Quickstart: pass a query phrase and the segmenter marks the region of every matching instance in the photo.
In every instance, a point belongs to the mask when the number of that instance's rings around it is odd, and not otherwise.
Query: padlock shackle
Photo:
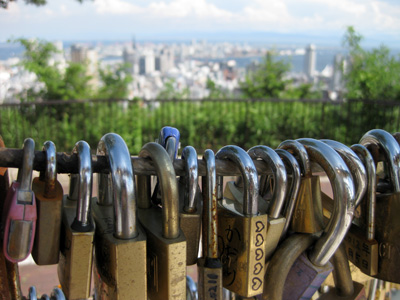
[[[206,176],[202,177],[203,205],[203,238],[202,242],[203,250],[203,257],[218,259],[218,233],[217,210],[217,195],[216,172],[215,154],[212,150],[208,149],[204,152],[203,159],[206,164]]]
[[[351,297],[354,293],[354,286],[353,282],[349,263],[344,244],[342,243],[336,251],[332,257],[331,262],[333,266],[333,277],[336,291],[336,295],[340,297]]]
[[[24,191],[30,191],[31,189],[32,177],[34,157],[35,155],[34,151],[35,149],[35,143],[33,139],[29,138],[28,138],[24,140],[23,149],[24,152],[22,166],[18,171],[17,180],[20,183],[19,190]]]
[[[29,289],[28,294],[29,300],[37,300],[37,293],[36,288],[35,286],[31,286]]]
[[[227,145],[220,149],[216,154],[216,159],[227,159],[232,161],[237,164],[241,172],[244,184],[243,201],[243,216],[258,216],[258,174],[256,169],[252,160],[245,150],[237,146],[233,145]],[[222,177],[218,176],[221,178],[217,181],[218,188],[221,189],[222,187],[221,183]],[[220,190],[218,196],[222,195],[222,191]]]
[[[389,133],[383,130],[379,129],[369,130],[360,140],[359,143],[368,149],[372,146],[377,146],[381,150],[382,150],[388,166],[389,177],[393,186],[394,193],[400,192],[400,147],[398,143],[394,137]],[[375,164],[378,162],[376,160]]]
[[[78,194],[77,204],[76,209],[76,216],[71,227],[75,230],[81,232],[85,232],[93,230],[93,224],[90,219],[91,213],[92,180],[93,175],[92,170],[92,162],[89,144],[85,141],[81,140],[76,143],[72,153],[77,154],[79,161]]]
[[[341,157],[345,162],[350,170],[353,177],[353,181],[355,185],[356,192],[355,197],[355,208],[357,208],[361,202],[367,189],[367,184],[368,178],[366,170],[363,163],[357,155],[352,149],[345,145],[339,142],[333,140],[323,139],[320,141],[322,141],[334,149]]]
[[[104,155],[108,157],[112,182],[114,217],[114,236],[118,239],[132,239],[138,236],[137,217],[137,212],[136,189],[133,169],[128,148],[125,142],[121,136],[115,133],[108,133],[103,136],[99,142],[97,149],[97,154]]]
[[[355,144],[350,147],[356,153],[363,163],[366,169],[368,181],[367,185],[366,198],[366,211],[367,215],[366,219],[367,227],[366,225],[367,235],[367,239],[370,241],[375,239],[375,220],[376,198],[376,167],[373,158],[371,154],[366,147],[360,144]]]
[[[280,217],[283,206],[284,207],[286,192],[287,194],[287,177],[285,165],[277,153],[271,148],[263,145],[258,145],[260,146],[255,146],[249,149],[247,152],[251,158],[251,159],[255,160],[259,158],[261,159],[269,165],[274,175],[274,185],[272,199],[269,208],[268,216],[275,219]]]
[[[284,215],[285,219],[286,219],[284,227],[281,235],[280,242],[282,242],[285,238],[291,222],[295,207],[298,193],[301,181],[301,171],[300,166],[298,162],[292,154],[286,150],[282,149],[276,149],[275,151],[283,161],[286,167],[286,170],[291,170],[292,179],[291,180],[291,184],[286,193],[286,197]]]
[[[302,144],[295,140],[284,140],[278,147],[278,149],[283,149],[288,151],[293,155],[299,158],[299,164],[301,169],[301,173],[302,173],[304,177],[311,177],[312,175],[311,163],[306,150],[304,146]]]
[[[163,237],[167,239],[174,239],[178,237],[180,233],[179,228],[179,197],[175,171],[171,160],[167,152],[160,144],[154,143],[147,143],[142,148],[138,156],[144,158],[149,158],[152,160],[157,173],[158,178],[160,185],[162,199],[162,225],[163,223],[162,231]]]
[[[196,212],[197,206],[195,202],[196,195],[198,184],[198,166],[197,153],[195,149],[191,146],[186,146],[182,151],[182,159],[184,160],[185,178],[184,202],[184,206],[183,210],[188,213],[192,213]]]
[[[45,183],[44,197],[48,198],[52,198],[55,197],[56,193],[57,171],[56,166],[57,168],[56,155],[56,148],[55,144],[51,141],[46,141],[43,146],[43,151],[45,151],[46,155],[46,167],[43,178]],[[42,177],[42,174],[40,174],[40,177]]]
[[[399,145],[400,145],[400,132],[397,132],[393,134],[393,136]]]
[[[161,129],[158,140],[158,143],[166,149],[172,161],[177,157],[180,138],[180,133],[178,129],[173,127],[167,126],[166,126]]]
[[[316,243],[309,255],[309,259],[314,265],[321,266],[325,265],[330,259],[337,249],[343,240],[351,224],[354,212],[354,203],[355,191],[352,176],[346,164],[337,152],[333,148],[322,142],[314,139],[305,138],[297,140],[304,145],[311,160],[316,162],[323,168],[331,183],[334,197],[334,206],[330,220],[323,233]]]

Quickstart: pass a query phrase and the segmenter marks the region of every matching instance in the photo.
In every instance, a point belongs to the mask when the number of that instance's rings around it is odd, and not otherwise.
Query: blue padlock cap
[[[167,126],[166,126],[161,129],[158,141],[159,144],[166,148],[166,145],[168,138],[173,137],[176,139],[175,153],[175,157],[177,157],[179,144],[180,138],[180,133],[178,129],[173,127]]]

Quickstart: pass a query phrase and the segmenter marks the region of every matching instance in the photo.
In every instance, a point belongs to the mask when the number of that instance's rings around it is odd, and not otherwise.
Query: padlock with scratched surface
[[[46,154],[46,168],[44,172],[41,172],[40,177],[33,178],[32,189],[35,194],[37,205],[37,219],[35,239],[32,251],[32,256],[37,265],[46,265],[57,264],[59,260],[60,232],[61,232],[61,214],[62,208],[63,190],[61,185],[57,179],[57,174],[56,147],[52,141],[45,141],[43,148]]]
[[[206,174],[202,179],[203,206],[202,237],[202,257],[198,259],[197,265],[198,269],[198,280],[199,300],[208,300],[215,299],[222,300],[222,288],[223,284],[222,279],[222,265],[218,255],[218,233],[217,210],[217,196],[216,173],[215,156],[212,150],[207,149],[203,155],[203,159],[206,165]]]
[[[233,161],[239,168],[242,175],[244,187],[242,205],[237,201],[233,201],[222,197],[222,178],[220,175],[217,182],[218,190],[218,228],[219,252],[223,266],[223,281],[224,287],[244,297],[249,297],[257,295],[262,292],[265,267],[265,244],[266,232],[268,221],[268,215],[259,214],[258,207],[258,182],[257,171],[251,158],[244,150],[236,146],[231,145],[221,148],[216,155],[216,159],[227,159]],[[239,210],[234,206],[239,204]]]
[[[374,129],[366,133],[361,139],[359,143],[367,147],[370,152],[376,153],[383,157],[385,163],[386,177],[382,180],[391,188],[382,190],[376,195],[375,224],[375,238],[379,245],[378,272],[373,277],[392,282],[400,283],[400,249],[399,239],[400,233],[400,219],[397,214],[400,210],[400,147],[395,138],[389,133],[380,129]],[[377,165],[379,158],[373,155]]]
[[[147,236],[147,255],[149,272],[148,273],[148,293],[149,299],[184,299],[186,292],[186,239],[179,225],[179,198],[175,171],[172,162],[165,149],[160,145],[156,143],[148,143],[140,150],[139,157],[152,159],[157,173],[161,192],[162,208],[150,203],[148,194],[146,197],[147,187],[139,193],[145,198],[138,201],[139,211],[139,220],[146,232]],[[138,189],[142,189],[142,181],[145,176],[138,176]]]
[[[93,215],[96,223],[95,244],[95,263],[94,267],[95,299],[147,299],[147,280],[146,235],[139,223],[137,217],[137,201],[134,174],[129,151],[122,137],[114,133],[110,133],[103,136],[98,145],[97,154],[106,156],[110,166],[110,174],[100,174],[99,182],[108,186],[100,188],[98,200],[93,198]]]
[[[95,228],[91,213],[92,177],[92,163],[90,150],[90,146],[84,141],[78,141],[72,151],[78,155],[79,163],[79,174],[75,174],[71,175],[69,195],[66,195],[63,200],[60,253],[59,261],[57,270],[60,283],[65,294],[68,299],[81,299],[90,297],[93,253],[93,241]]]
[[[3,245],[3,251],[7,260],[16,263],[22,261],[28,257],[32,250],[36,227],[37,212],[35,195],[31,189],[35,142],[29,138],[24,140],[24,150],[22,167],[18,172],[17,181],[14,181],[8,191],[5,201],[3,211],[3,224],[4,228]]]

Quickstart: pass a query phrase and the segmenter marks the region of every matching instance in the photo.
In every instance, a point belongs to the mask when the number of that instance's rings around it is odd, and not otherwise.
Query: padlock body
[[[215,299],[222,300],[223,290],[222,275],[222,265],[218,259],[199,258],[197,263],[198,275],[198,293],[199,299],[206,300],[210,300]]]
[[[305,253],[301,254],[291,268],[287,277],[284,288],[282,300],[305,299],[311,299],[311,298],[319,288],[333,269],[331,263],[327,263],[325,266],[319,267],[312,264]]]
[[[265,260],[268,261],[271,257],[275,251],[277,247],[282,234],[283,229],[286,222],[286,218],[282,217],[280,217],[275,219],[271,218],[268,218],[267,229],[265,243]]]
[[[37,205],[37,217],[35,238],[32,253],[32,257],[37,265],[46,265],[57,264],[59,259],[60,231],[61,233],[61,215],[63,195],[63,190],[61,185],[57,180],[55,183],[55,196],[51,198],[45,198],[45,181],[40,180],[38,177],[33,179],[32,189],[35,194]]]
[[[10,187],[5,200],[3,213],[4,227],[3,250],[5,257],[10,261],[16,263],[22,261],[28,257],[32,250],[36,227],[37,214],[35,197],[32,191],[29,196],[32,200],[32,204],[20,204],[17,200],[17,195],[20,185],[18,182],[14,181]]]
[[[306,176],[301,178],[300,186],[297,197],[291,224],[291,230],[295,232],[304,233],[314,233],[318,232],[324,228],[323,221],[321,197],[320,182],[319,176]]]
[[[376,196],[375,222],[376,224],[375,238],[379,245],[378,248],[378,273],[372,277],[375,277],[387,281],[396,283],[400,283],[400,223],[399,213],[400,211],[400,193],[395,193],[393,194],[382,194]]]
[[[60,242],[60,253],[58,267],[58,277],[64,293],[68,300],[77,299],[89,298],[90,294],[92,267],[94,230],[87,232],[78,232],[72,229],[71,226],[75,218],[77,201],[69,200],[67,196],[64,195],[62,213],[62,220]]]
[[[365,289],[364,285],[358,282],[353,281],[354,289],[354,291],[353,295],[347,296],[339,296],[338,297],[336,288],[331,288],[328,292],[321,295],[318,299],[319,300],[338,300],[336,299],[344,300],[367,300]]]
[[[349,260],[355,265],[364,273],[370,276],[376,275],[378,271],[378,242],[374,240],[369,241],[366,237],[366,231],[354,224],[352,224],[344,240],[346,251],[347,256]]]
[[[186,242],[184,234],[181,230],[178,238],[174,239],[167,239],[162,236],[162,213],[160,208],[153,207],[148,209],[139,209],[138,216],[147,236],[148,283],[148,297],[152,300],[179,299],[185,299],[186,295]]]
[[[146,273],[147,269],[146,252],[146,236],[141,226],[138,226],[139,235],[133,239],[122,240],[114,237],[114,217],[113,206],[101,206],[93,199],[92,206],[94,219],[96,224],[96,230],[94,243],[95,247],[94,281],[95,285],[95,299],[147,299],[147,278]]]
[[[265,272],[265,242],[268,219],[268,215],[261,215],[253,217],[246,217],[232,212],[223,207],[219,207],[218,212],[218,245],[220,258],[223,266],[223,287],[244,297],[251,297],[262,293],[263,289],[263,280]]]

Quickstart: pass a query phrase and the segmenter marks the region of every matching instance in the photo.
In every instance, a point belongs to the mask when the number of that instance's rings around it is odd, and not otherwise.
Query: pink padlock
[[[32,250],[36,226],[37,213],[35,196],[31,189],[32,173],[33,167],[35,142],[29,138],[24,140],[24,153],[22,167],[18,173],[17,181],[13,182],[8,192],[5,200],[3,220],[4,224],[3,251],[6,258],[10,261],[14,263],[20,262],[28,257]]]

